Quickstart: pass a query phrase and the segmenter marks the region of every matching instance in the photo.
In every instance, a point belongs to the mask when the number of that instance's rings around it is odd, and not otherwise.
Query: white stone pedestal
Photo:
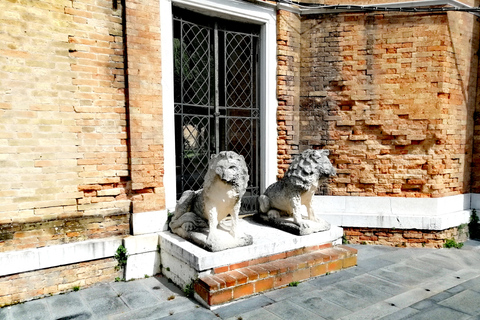
[[[290,251],[307,247],[325,244],[330,244],[334,245],[341,244],[341,240],[343,233],[343,229],[332,225],[330,230],[303,236],[298,236],[270,227],[259,224],[249,219],[240,219],[238,226],[240,230],[253,236],[253,244],[248,246],[235,248],[217,252],[209,252],[167,231],[160,233],[160,238],[162,273],[180,287],[184,288],[198,278],[204,275],[212,273],[213,269]]]

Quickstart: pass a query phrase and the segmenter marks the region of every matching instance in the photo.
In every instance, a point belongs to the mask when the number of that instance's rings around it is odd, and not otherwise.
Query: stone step
[[[214,269],[214,274],[206,275],[201,277],[195,281],[194,286],[195,293],[207,306],[216,306],[263,292],[284,287],[293,282],[298,282],[357,265],[357,250],[343,245],[334,246],[327,244],[320,246],[307,247],[248,261]]]

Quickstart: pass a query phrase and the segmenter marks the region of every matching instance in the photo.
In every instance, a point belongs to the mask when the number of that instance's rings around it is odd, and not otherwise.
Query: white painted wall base
[[[25,272],[88,261],[113,257],[117,249],[122,243],[122,238],[108,238],[106,239],[91,240],[73,243],[17,251],[5,252],[0,253],[0,276]]]
[[[465,194],[439,198],[413,198],[377,197],[331,196],[314,196],[314,206],[317,214],[331,223],[339,226],[348,227],[390,228],[405,229],[442,230],[454,227],[469,222],[471,208],[480,208],[480,194]]]
[[[143,278],[146,276],[150,276],[160,273],[160,268],[159,237],[157,233],[134,236],[125,237],[123,242],[128,254],[127,264],[125,270],[125,279],[127,280]]]

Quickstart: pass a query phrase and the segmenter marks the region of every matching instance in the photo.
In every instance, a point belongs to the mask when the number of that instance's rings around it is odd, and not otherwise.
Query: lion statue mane
[[[292,216],[294,223],[300,227],[308,227],[308,223],[301,216],[306,215],[309,220],[324,223],[326,230],[331,227],[326,221],[322,221],[316,217],[312,205],[313,196],[320,185],[329,178],[336,175],[336,171],[328,158],[329,150],[318,150],[308,149],[294,159],[282,179],[274,183],[267,188],[264,194],[259,197],[260,215],[267,215],[270,220],[278,219],[282,216]]]
[[[172,231],[178,235],[186,239],[192,240],[193,231],[207,232],[206,242],[210,242],[209,247],[213,241],[217,241],[219,223],[230,214],[232,222],[229,233],[235,238],[238,236],[237,231],[237,225],[241,202],[241,199],[246,190],[249,178],[247,167],[243,156],[231,151],[223,151],[218,154],[211,157],[204,180],[203,188],[196,191],[188,190],[183,193],[176,206],[174,214],[169,225]]]

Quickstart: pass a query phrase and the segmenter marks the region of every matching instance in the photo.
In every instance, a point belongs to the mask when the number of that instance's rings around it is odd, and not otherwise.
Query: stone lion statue
[[[207,172],[204,179],[203,189],[195,191],[189,190],[184,192],[177,203],[174,214],[169,224],[171,231],[184,238],[190,240],[211,251],[217,251],[237,246],[251,244],[251,237],[246,235],[240,238],[236,228],[241,204],[241,199],[245,192],[249,178],[248,172],[244,157],[232,151],[222,151],[210,159]],[[231,226],[229,232],[234,239],[232,244],[221,242],[233,241],[222,236],[219,230],[219,223],[230,214],[231,217]]]
[[[322,219],[316,217],[312,205],[313,196],[321,183],[331,177],[336,175],[336,171],[328,158],[329,150],[316,150],[310,149],[305,151],[293,160],[283,178],[269,186],[263,195],[259,196],[259,206],[261,219],[265,222],[279,222],[281,216],[293,217],[293,223],[301,229],[308,229],[313,227],[314,231],[308,231],[304,232],[300,229],[300,234],[307,234],[313,232],[328,230],[330,228],[330,224]],[[316,225],[309,223],[302,216],[306,216],[309,220],[317,223]]]

